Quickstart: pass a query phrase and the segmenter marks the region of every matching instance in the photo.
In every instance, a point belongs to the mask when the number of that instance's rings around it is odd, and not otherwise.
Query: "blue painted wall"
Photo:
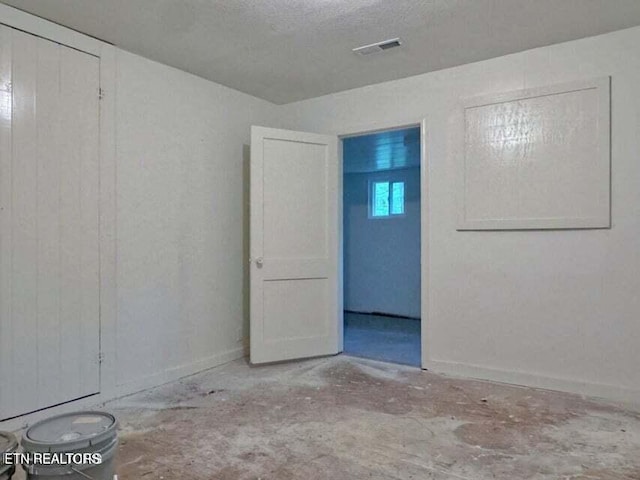
[[[346,310],[387,313],[420,318],[420,168],[410,168],[399,170],[379,171],[371,173],[344,173],[344,285]],[[368,213],[369,181],[405,181],[405,215],[401,217],[370,219]],[[345,157],[345,164],[350,160]]]

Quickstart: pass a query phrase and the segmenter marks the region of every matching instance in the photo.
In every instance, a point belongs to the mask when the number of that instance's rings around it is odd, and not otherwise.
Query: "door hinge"
[[[101,88],[99,88],[98,91],[98,97],[99,99],[103,99],[105,94],[104,90]]]
[[[98,364],[102,364],[104,360],[104,353],[100,352],[98,355]]]

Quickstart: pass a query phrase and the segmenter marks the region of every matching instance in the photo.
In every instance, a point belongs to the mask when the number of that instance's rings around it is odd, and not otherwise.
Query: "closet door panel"
[[[15,395],[15,407],[29,412],[38,408],[38,328],[37,321],[38,299],[37,291],[38,279],[37,251],[38,247],[37,194],[38,135],[36,125],[36,95],[38,38],[21,32],[13,31],[12,73],[13,100],[12,131],[12,197],[11,201],[12,215],[12,308],[11,315],[13,338],[13,381],[10,385]]]
[[[32,35],[5,27],[0,27],[0,85],[10,85],[1,91],[0,106],[11,105],[2,110],[0,127],[2,227],[0,234],[0,294],[2,301],[0,371],[0,419],[9,418],[99,392],[99,149],[99,58]]]
[[[73,346],[62,358],[61,371],[71,373],[63,375],[66,391],[77,397],[99,391],[98,355],[99,351],[99,258],[98,254],[99,230],[99,214],[98,99],[99,72],[98,59],[72,49],[61,47],[60,65],[61,93],[60,123],[62,127],[58,137],[60,152],[61,199],[60,203],[61,281],[65,295],[61,295],[61,313],[64,320],[61,324],[62,337]]]
[[[53,139],[58,138],[61,127],[58,113],[60,108],[59,47],[51,42],[38,42],[38,63],[37,92],[49,92],[45,94],[39,94],[37,100],[37,127],[38,143],[37,186],[36,197],[37,203],[38,241],[37,260],[39,277],[37,287],[38,306],[37,319],[38,388],[40,405],[47,402],[60,403],[65,397],[61,377],[60,360],[63,354],[63,338],[60,331],[61,312],[60,307],[61,286],[58,280],[61,274],[60,249],[60,219],[59,214],[61,191],[60,150]]]
[[[13,392],[7,386],[13,384],[14,373],[12,368],[13,350],[13,337],[11,317],[12,311],[12,210],[11,206],[12,188],[12,111],[13,107],[12,94],[12,30],[0,24],[0,381],[0,419],[13,406]]]

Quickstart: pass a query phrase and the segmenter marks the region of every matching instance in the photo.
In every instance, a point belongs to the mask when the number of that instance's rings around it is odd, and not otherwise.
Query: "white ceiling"
[[[280,104],[485,59],[532,48],[640,25],[640,0],[93,0],[0,0],[6,3],[114,44],[124,49],[187,71],[239,90]],[[358,57],[350,50],[355,47],[400,36],[405,44],[400,48],[365,57]]]

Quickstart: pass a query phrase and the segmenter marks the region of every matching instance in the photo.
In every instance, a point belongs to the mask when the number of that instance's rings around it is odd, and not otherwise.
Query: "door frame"
[[[344,260],[343,201],[344,190],[343,183],[344,177],[342,139],[386,131],[415,127],[420,127],[420,203],[421,211],[420,220],[421,242],[420,246],[421,282],[421,320],[421,369],[427,369],[429,364],[428,354],[429,350],[429,335],[427,335],[429,315],[429,273],[430,269],[429,246],[431,229],[429,219],[430,192],[429,185],[430,176],[428,170],[429,165],[427,148],[429,144],[428,137],[429,131],[427,118],[423,117],[412,121],[387,121],[358,125],[344,129],[337,133],[339,141],[338,160],[338,167],[340,172],[337,192],[338,196],[339,222],[338,228],[339,256],[338,287],[338,304],[340,309],[338,318],[339,324],[339,351],[343,351],[344,331],[344,320],[343,316],[344,300]]]

